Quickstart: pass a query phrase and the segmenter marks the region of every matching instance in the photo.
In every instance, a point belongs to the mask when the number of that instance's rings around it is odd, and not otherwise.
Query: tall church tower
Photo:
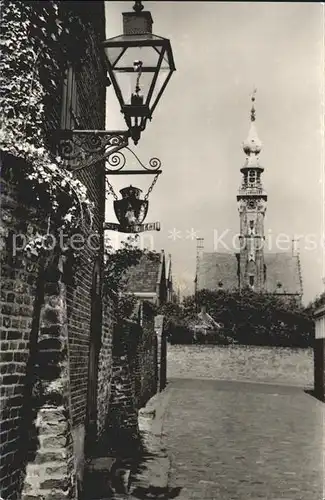
[[[262,148],[262,143],[258,137],[255,125],[255,90],[251,98],[252,103],[249,134],[246,140],[243,144],[243,149],[246,155],[246,160],[244,166],[240,169],[243,176],[242,183],[237,196],[237,201],[240,218],[240,253],[239,257],[240,273],[239,281],[240,288],[248,286],[258,292],[264,288],[265,279],[264,262],[264,218],[266,210],[267,195],[262,186],[261,175],[265,169],[259,164],[259,154]]]

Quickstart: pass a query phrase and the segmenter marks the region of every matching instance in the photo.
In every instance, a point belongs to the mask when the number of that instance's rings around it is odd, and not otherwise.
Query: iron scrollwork
[[[128,145],[129,133],[124,131],[115,131],[77,130],[62,130],[58,142],[58,154],[63,160],[75,162],[78,161],[77,170],[90,166],[109,157]]]
[[[123,152],[119,151],[121,150],[112,153],[107,157],[106,162],[107,166],[106,171],[107,174],[129,173],[131,174],[160,173],[161,162],[159,158],[154,157],[149,160],[149,166],[144,165],[137,155],[126,145],[124,149],[128,150],[136,159],[143,170],[130,170],[121,172],[126,164],[126,158]]]

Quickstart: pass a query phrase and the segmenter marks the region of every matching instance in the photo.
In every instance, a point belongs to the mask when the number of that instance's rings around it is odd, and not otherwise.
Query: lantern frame
[[[109,78],[119,102],[121,111],[124,115],[125,120],[130,132],[132,138],[136,145],[140,137],[141,133],[146,127],[147,119],[151,120],[154,111],[175,69],[174,59],[171,47],[170,40],[150,33],[144,33],[133,35],[121,35],[104,41],[103,44],[104,49],[120,49],[121,53],[112,62],[107,56],[107,66]],[[158,60],[155,66],[141,66],[141,73],[152,73],[153,77],[146,95],[144,102],[138,102],[134,99],[132,104],[125,103],[129,97],[124,95],[118,82],[117,73],[127,73],[134,74],[134,66],[119,66],[119,62],[129,48],[150,48],[159,54]],[[167,62],[167,75],[156,96],[153,98],[154,93],[159,76],[163,70],[162,67],[163,62]]]

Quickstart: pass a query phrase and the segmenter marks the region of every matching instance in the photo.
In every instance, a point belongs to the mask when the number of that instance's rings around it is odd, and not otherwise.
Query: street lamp
[[[136,1],[132,12],[123,13],[123,34],[106,40],[102,44],[106,55],[107,69],[109,76],[109,83],[112,84],[121,107],[127,126],[127,130],[61,130],[57,131],[58,139],[58,153],[64,161],[78,160],[79,165],[74,170],[82,169],[107,158],[112,154],[127,146],[130,136],[136,145],[140,138],[141,132],[146,128],[147,119],[151,120],[154,111],[160,99],[175,68],[170,40],[153,34],[152,29],[153,20],[149,11],[143,11],[142,1]]]
[[[167,85],[175,67],[170,41],[168,39],[152,34],[152,28],[153,20],[149,11],[143,11],[142,1],[136,1],[132,12],[123,13],[123,34],[106,40],[103,44],[107,59],[109,76],[120,104],[122,112],[134,143],[137,144],[142,131],[145,129],[147,120],[151,120],[154,111]]]
[[[167,85],[175,67],[170,41],[152,33],[153,20],[149,11],[144,11],[140,0],[136,0],[133,8],[134,12],[123,13],[123,34],[104,41],[102,45],[105,52],[109,82],[113,86],[126,122],[127,130],[59,130],[57,140],[58,155],[64,160],[69,161],[73,160],[78,162],[78,166],[73,168],[75,172],[104,160],[111,166],[119,167],[114,169],[106,168],[106,173],[110,175],[131,174],[155,174],[154,179],[146,195],[141,199],[141,190],[132,186],[120,190],[123,199],[118,199],[110,182],[106,179],[109,190],[114,197],[114,210],[120,224],[105,223],[104,229],[115,230],[123,232],[138,232],[150,230],[160,230],[160,223],[143,223],[148,210],[148,198],[161,172],[159,159],[154,158],[149,161],[150,168],[146,167],[131,150],[143,169],[132,171],[124,169],[125,159],[121,149],[128,148],[129,137],[137,144],[148,120],[152,120],[152,115]]]

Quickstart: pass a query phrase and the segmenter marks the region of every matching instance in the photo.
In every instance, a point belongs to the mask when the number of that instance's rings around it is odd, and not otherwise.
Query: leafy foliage
[[[47,209],[47,214],[55,227],[70,233],[81,226],[89,225],[92,219],[92,204],[88,198],[85,186],[66,169],[59,157],[52,155],[48,149],[46,131],[48,119],[48,103],[61,93],[64,68],[63,60],[67,62],[72,40],[75,47],[80,46],[83,37],[79,18],[71,19],[63,5],[70,2],[13,1],[1,0],[1,31],[2,37],[0,43],[1,56],[0,61],[0,103],[2,111],[0,133],[0,148],[5,154],[2,176],[17,185],[20,191],[29,192],[32,201]],[[12,158],[23,160],[15,163]],[[77,27],[72,34],[71,26]],[[58,11],[62,11],[61,18]]]
[[[314,327],[310,315],[302,306],[292,299],[285,302],[278,297],[264,293],[257,293],[247,290],[240,292],[230,292],[223,290],[212,292],[205,289],[197,293],[196,301],[194,296],[187,297],[183,302],[179,319],[188,326],[185,338],[192,343],[191,323],[199,308],[203,305],[215,321],[224,325],[223,330],[215,332],[215,343],[222,342],[226,343],[233,342],[251,345],[274,345],[304,347],[312,345]]]
[[[324,305],[325,305],[325,292],[324,292],[321,294],[308,304],[306,308],[306,313],[312,318],[316,310],[317,309]]]
[[[128,271],[132,266],[136,266],[144,255],[149,258],[157,258],[158,253],[147,249],[142,249],[137,246],[139,239],[137,234],[135,237],[130,236],[125,242],[122,242],[121,248],[115,250],[109,243],[105,249],[104,289],[104,294],[108,295],[116,301],[118,313],[121,318],[129,318],[133,312],[136,302],[135,297],[131,294],[126,292],[129,280]]]

